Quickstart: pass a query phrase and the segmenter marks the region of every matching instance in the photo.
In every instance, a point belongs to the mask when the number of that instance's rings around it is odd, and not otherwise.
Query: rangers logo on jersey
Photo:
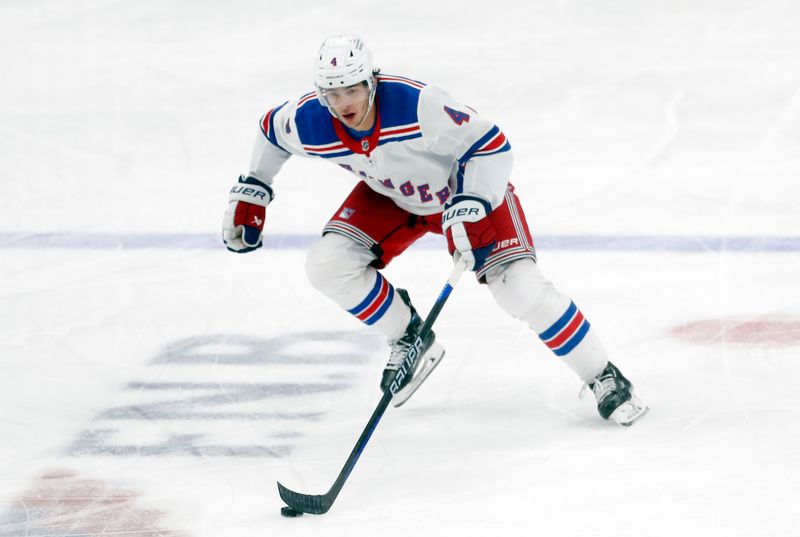
[[[260,177],[272,179],[288,154],[321,158],[352,172],[377,192],[392,199],[398,206],[411,213],[425,216],[439,213],[452,195],[467,193],[485,200],[494,207],[503,202],[512,160],[508,141],[499,127],[439,89],[405,77],[378,74],[372,106],[376,112],[370,125],[366,125],[368,133],[348,131],[345,125],[320,102],[315,92],[308,92],[297,100],[270,111],[262,120],[262,131],[270,143],[258,145],[252,161],[264,168],[253,171]],[[337,55],[326,59],[332,66],[340,60]],[[516,247],[510,245],[501,252],[515,251]]]
[[[355,212],[355,210],[351,208],[344,208],[340,213],[338,216],[343,219],[349,219]]]

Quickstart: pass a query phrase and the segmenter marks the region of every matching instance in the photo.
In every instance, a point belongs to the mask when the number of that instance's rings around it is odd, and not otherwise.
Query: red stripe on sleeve
[[[496,149],[500,149],[506,142],[506,135],[501,132],[501,133],[494,137],[494,139],[486,145],[477,150],[481,152],[486,151],[493,151]]]
[[[479,152],[490,151],[497,149],[503,146],[506,142],[506,138],[502,132],[497,136],[485,146],[479,150]]]
[[[264,131],[265,135],[269,136],[269,132],[270,118],[274,110],[275,109],[271,109],[264,117],[262,120],[261,126],[263,131]]]

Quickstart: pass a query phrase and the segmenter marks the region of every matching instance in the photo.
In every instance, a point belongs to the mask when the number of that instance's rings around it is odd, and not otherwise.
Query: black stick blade
[[[279,495],[288,506],[297,511],[312,514],[325,514],[331,507],[333,502],[325,495],[310,495],[295,492],[285,487],[278,482]]]

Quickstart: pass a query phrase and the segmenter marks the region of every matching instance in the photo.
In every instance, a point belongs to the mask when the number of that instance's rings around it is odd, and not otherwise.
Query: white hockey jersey
[[[359,140],[353,139],[340,121],[334,118],[312,92],[293,102],[287,102],[267,112],[261,119],[261,131],[254,148],[249,174],[267,184],[271,183],[285,161],[293,154],[326,159],[357,175],[374,191],[391,198],[398,206],[411,213],[424,216],[441,212],[446,201],[454,194],[469,194],[485,199],[494,209],[503,202],[513,163],[511,146],[499,128],[473,110],[455,101],[440,89],[400,76],[379,75],[375,104],[377,110],[375,127],[371,135]]]

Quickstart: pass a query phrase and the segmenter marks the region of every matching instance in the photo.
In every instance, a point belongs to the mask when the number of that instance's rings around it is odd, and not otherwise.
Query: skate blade
[[[399,407],[405,403],[416,391],[433,371],[441,361],[445,353],[444,347],[435,342],[428,350],[423,358],[422,362],[409,383],[394,395],[392,402],[394,407]]]
[[[649,409],[645,404],[634,395],[630,400],[621,405],[611,414],[610,419],[623,426],[630,426],[639,419],[646,414]]]

